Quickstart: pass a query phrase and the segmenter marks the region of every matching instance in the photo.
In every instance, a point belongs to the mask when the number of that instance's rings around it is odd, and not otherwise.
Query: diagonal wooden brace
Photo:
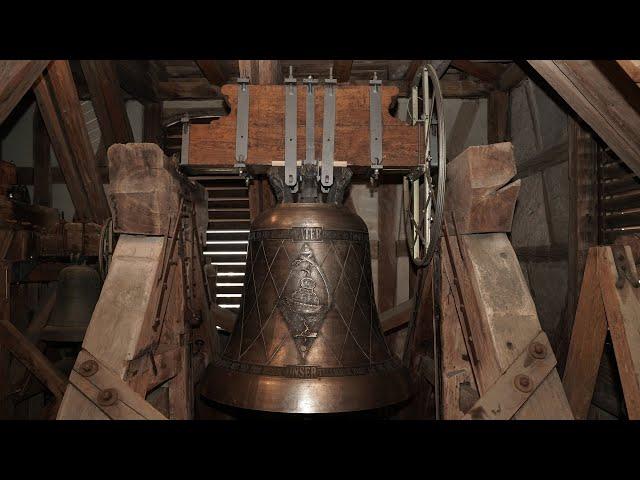
[[[465,420],[507,420],[514,416],[519,409],[524,405],[539,386],[556,366],[556,359],[546,334],[542,330],[513,363],[500,377],[480,398],[463,418]]]
[[[96,358],[83,349],[79,354],[69,378],[69,383],[81,393],[108,417],[114,420],[166,420],[166,417],[157,410]]]

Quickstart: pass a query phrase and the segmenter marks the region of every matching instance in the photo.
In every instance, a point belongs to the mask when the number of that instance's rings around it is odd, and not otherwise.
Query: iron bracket
[[[322,162],[320,180],[325,193],[333,183],[334,151],[335,129],[335,112],[336,102],[335,97],[337,80],[333,76],[331,68],[329,79],[325,79],[324,98],[323,127]]]
[[[248,90],[249,78],[238,78],[238,97],[237,110],[236,133],[236,162],[234,167],[239,169],[241,175],[246,169],[246,163],[248,152],[248,139],[249,105],[249,92]]]
[[[306,119],[305,126],[306,148],[306,155],[303,164],[316,164],[315,151],[315,107],[314,86],[318,83],[318,79],[314,79],[311,75],[302,81],[307,86],[306,95]]]
[[[188,114],[184,114],[181,119],[182,127],[181,151],[180,154],[180,165],[188,165],[189,140],[190,132],[190,118]]]
[[[377,74],[374,72],[374,78],[369,81],[370,87],[370,146],[371,168],[377,178],[379,170],[383,168],[382,161],[383,161],[382,142],[382,112],[381,91],[380,87],[383,81],[377,79]]]
[[[293,193],[297,192],[298,186],[297,161],[297,81],[292,75],[292,66],[289,69],[289,76],[284,80],[285,84],[285,157],[284,176],[285,184],[291,188]]]

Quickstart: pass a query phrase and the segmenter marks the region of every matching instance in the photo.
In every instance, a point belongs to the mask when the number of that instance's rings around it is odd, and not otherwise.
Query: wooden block
[[[464,235],[460,237],[465,257],[464,264],[458,258],[454,259],[459,270],[466,264],[481,317],[470,316],[472,335],[478,352],[479,364],[473,368],[482,394],[490,388],[529,345],[541,330],[535,307],[514,250],[505,233]],[[514,418],[573,419],[559,376],[554,369],[517,413]]]
[[[112,216],[114,232],[150,235],[166,235],[171,217],[173,226],[177,218],[181,198],[186,196],[193,197],[200,203],[204,203],[204,191],[202,187],[190,181],[178,172],[175,161],[167,157],[157,145],[146,143],[131,143],[126,145],[120,144],[113,145],[108,149],[109,165],[110,191],[108,198]]]
[[[127,368],[128,361],[132,359],[136,350],[138,337],[150,302],[151,294],[157,278],[157,270],[160,264],[163,241],[163,237],[145,237],[121,235],[116,246],[107,277],[103,286],[100,297],[97,303],[83,343],[83,348],[89,352],[117,374],[123,376]],[[107,338],[112,340],[105,343]]]
[[[516,171],[512,144],[508,142],[489,145],[469,147],[448,164],[447,173],[447,186],[445,206],[445,218],[451,223],[451,212],[455,215],[458,234],[501,232],[507,232],[511,230],[514,210],[520,187],[520,180],[508,183],[515,175]],[[449,231],[454,232],[452,224]]]
[[[249,85],[249,98],[248,166],[268,168],[273,160],[284,160],[284,113],[285,109],[284,86],[276,85]],[[335,161],[347,161],[350,166],[367,168],[371,165],[369,131],[369,86],[344,85],[336,89]],[[237,105],[237,85],[224,85],[221,90],[230,105],[230,114],[207,124],[191,124],[189,139],[189,163],[195,165],[223,166],[228,167],[235,165]],[[417,128],[406,124],[390,114],[389,107],[399,88],[382,86],[383,162],[385,167],[407,167],[416,165],[418,150]],[[306,87],[299,85],[297,96],[297,136],[298,158],[305,158],[305,109]],[[322,123],[324,103],[324,88],[316,88],[315,93],[315,151],[319,159],[322,148]]]

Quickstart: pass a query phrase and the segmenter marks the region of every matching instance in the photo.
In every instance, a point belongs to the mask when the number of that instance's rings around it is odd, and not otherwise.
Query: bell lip
[[[276,413],[307,414],[324,414],[366,411],[397,404],[409,398],[412,393],[408,372],[403,365],[389,372],[337,377],[324,377],[316,379],[301,379],[286,377],[274,377],[230,370],[212,363],[207,369],[200,393],[207,400],[238,408]],[[306,397],[310,397],[306,404],[300,400]]]

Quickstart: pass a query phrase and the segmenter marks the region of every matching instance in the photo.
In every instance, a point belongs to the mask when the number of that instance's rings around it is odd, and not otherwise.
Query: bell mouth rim
[[[275,413],[308,414],[324,414],[354,412],[372,410],[401,403],[411,397],[412,391],[408,373],[405,367],[401,366],[391,371],[361,375],[299,379],[290,377],[274,377],[230,370],[216,364],[210,364],[207,370],[200,394],[207,400],[238,408]]]

